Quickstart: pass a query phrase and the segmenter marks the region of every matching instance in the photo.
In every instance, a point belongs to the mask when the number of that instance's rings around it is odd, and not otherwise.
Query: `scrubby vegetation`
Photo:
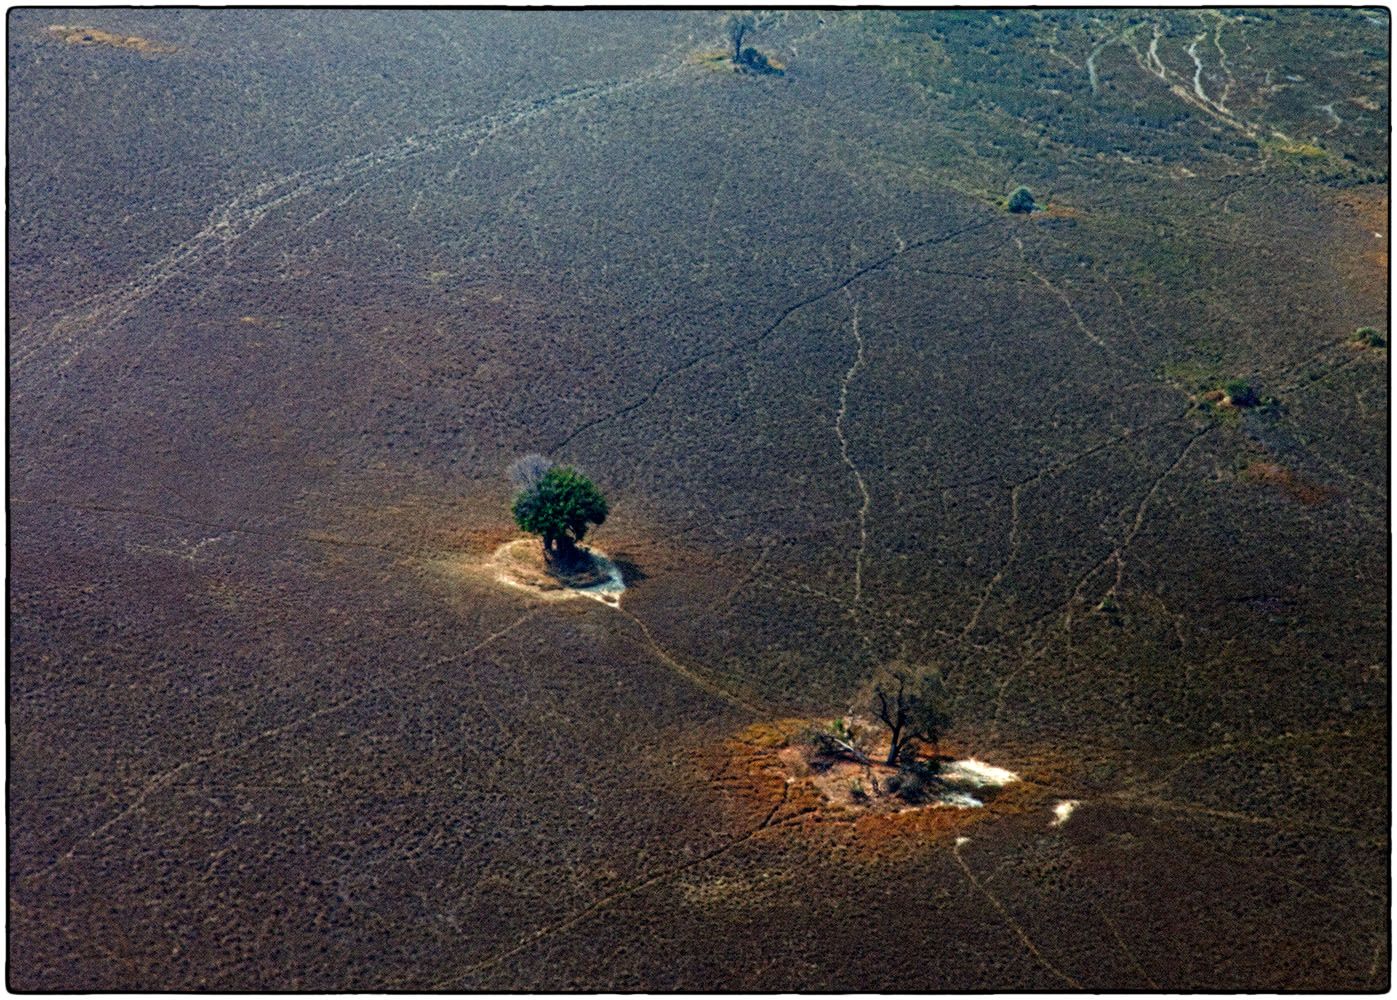
[[[769,75],[780,76],[784,75],[784,69],[772,63],[767,56],[751,47],[743,48],[740,56],[736,61],[740,68],[746,71],[761,75]]]
[[[1377,329],[1367,326],[1357,328],[1352,336],[1353,341],[1363,346],[1373,348],[1382,348],[1386,346],[1386,339]]]
[[[1007,204],[1008,212],[1026,214],[1034,211],[1037,206],[1030,190],[1026,187],[1020,186],[1013,191],[1009,197]]]

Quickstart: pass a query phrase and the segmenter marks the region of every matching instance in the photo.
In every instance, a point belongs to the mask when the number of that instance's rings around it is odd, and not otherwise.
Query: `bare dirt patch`
[[[1334,198],[1337,216],[1343,224],[1340,237],[1334,244],[1335,259],[1350,289],[1357,294],[1385,305],[1386,280],[1389,266],[1388,229],[1388,198],[1385,190],[1361,188],[1344,191]]]
[[[789,718],[752,725],[729,742],[722,771],[713,779],[735,798],[743,815],[765,807],[789,818],[780,825],[811,833],[834,828],[850,831],[854,840],[871,850],[882,851],[897,842],[909,846],[926,839],[958,836],[985,819],[1045,808],[1041,787],[1008,770],[973,759],[962,759],[955,746],[946,744],[940,773],[922,801],[909,802],[887,791],[888,780],[898,774],[898,768],[884,765],[876,747],[868,766],[851,759],[824,756],[816,752],[806,736],[822,723],[809,719]]]
[[[124,36],[99,29],[76,26],[53,25],[48,28],[49,33],[65,43],[81,46],[105,46],[130,50],[153,55],[174,53],[178,49],[173,45],[138,36]]]
[[[1248,481],[1272,486],[1304,506],[1313,507],[1324,503],[1335,495],[1335,491],[1331,488],[1310,482],[1289,469],[1275,462],[1254,461],[1243,472],[1243,478]]]
[[[580,597],[593,599],[614,607],[619,606],[621,593],[626,589],[621,569],[606,554],[594,549],[581,549],[591,558],[589,563],[571,572],[560,572],[546,563],[539,542],[531,537],[509,541],[499,546],[483,561],[468,560],[453,562],[453,569],[461,573],[487,578],[498,584],[527,591],[546,600],[566,600]]]

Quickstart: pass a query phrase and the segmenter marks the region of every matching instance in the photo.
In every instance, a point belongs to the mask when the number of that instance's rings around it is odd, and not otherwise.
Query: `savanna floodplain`
[[[732,43],[720,11],[24,10],[8,13],[9,133],[9,987],[19,990],[1386,990],[1389,983],[1388,19],[1384,9],[765,11]],[[800,734],[844,716],[875,670],[894,658],[939,664],[955,717],[942,749],[962,796],[917,808],[860,808],[857,769],[811,765]],[[510,516],[509,463],[531,451],[581,468],[605,491],[612,513],[586,540],[608,559],[595,601],[549,585]]]

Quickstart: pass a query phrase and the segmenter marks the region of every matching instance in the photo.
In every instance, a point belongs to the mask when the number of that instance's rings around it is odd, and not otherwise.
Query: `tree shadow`
[[[620,570],[623,581],[628,588],[639,582],[648,578],[641,568],[627,554],[619,554],[610,557],[613,564]]]

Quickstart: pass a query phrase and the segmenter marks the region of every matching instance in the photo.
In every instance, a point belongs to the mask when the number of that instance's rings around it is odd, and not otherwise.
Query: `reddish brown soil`
[[[1332,200],[1341,225],[1341,237],[1335,242],[1334,251],[1353,293],[1379,301],[1384,297],[1389,274],[1389,200],[1384,190],[1353,190],[1337,193]]]
[[[1291,470],[1273,461],[1258,461],[1251,462],[1243,472],[1243,477],[1250,481],[1271,486],[1304,506],[1311,507],[1321,505],[1338,494],[1336,489],[1308,481]]]
[[[789,718],[750,726],[726,744],[709,779],[731,797],[730,809],[739,822],[765,809],[781,820],[779,827],[801,837],[836,835],[843,846],[866,855],[906,854],[928,844],[946,842],[985,823],[1006,817],[1041,812],[1047,823],[1053,796],[1039,781],[1047,778],[1040,760],[1033,770],[1037,780],[1018,780],[1000,788],[983,789],[975,793],[985,804],[978,808],[962,808],[934,803],[911,805],[891,795],[873,795],[861,800],[849,794],[852,783],[859,780],[871,793],[870,777],[863,765],[849,759],[820,759],[800,740],[803,733],[827,720]],[[897,770],[875,762],[871,775],[882,783]],[[949,741],[942,750],[953,759],[961,749]],[[882,761],[886,746],[873,749],[872,760]]]

